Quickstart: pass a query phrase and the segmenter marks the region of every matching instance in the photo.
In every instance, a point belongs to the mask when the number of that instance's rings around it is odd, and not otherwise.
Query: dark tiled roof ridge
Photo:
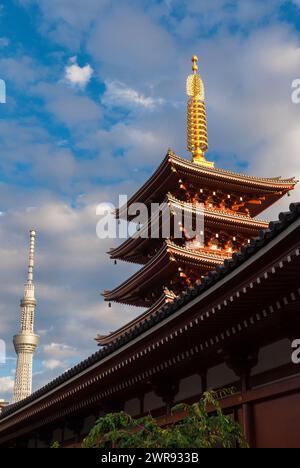
[[[189,302],[194,298],[207,290],[223,278],[257,252],[269,242],[300,218],[300,202],[290,204],[290,211],[280,213],[278,221],[271,222],[268,229],[261,231],[258,237],[253,239],[250,244],[243,247],[239,253],[235,253],[231,259],[225,260],[224,264],[220,266],[214,271],[210,272],[200,285],[197,285],[184,291],[182,295],[171,303],[165,305],[150,318],[119,338],[113,343],[101,349],[86,359],[48,383],[44,386],[25,399],[19,402],[4,408],[0,417],[0,421],[4,418],[55,388],[106,357],[161,321],[171,315],[181,307]]]

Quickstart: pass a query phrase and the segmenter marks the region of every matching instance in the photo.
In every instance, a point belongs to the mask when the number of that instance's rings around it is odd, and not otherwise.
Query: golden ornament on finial
[[[193,55],[191,61],[192,59],[193,67],[192,65],[192,69],[194,73],[195,74],[196,74],[198,69],[197,63],[198,61],[198,57],[195,55]]]
[[[187,107],[187,148],[192,154],[192,160],[194,163],[201,164],[208,167],[214,167],[213,163],[205,160],[204,154],[208,148],[208,143],[206,119],[205,96],[204,85],[202,79],[197,73],[198,69],[198,57],[195,55],[192,56],[192,68],[193,74],[189,75],[187,79],[186,86],[187,95],[189,96]]]

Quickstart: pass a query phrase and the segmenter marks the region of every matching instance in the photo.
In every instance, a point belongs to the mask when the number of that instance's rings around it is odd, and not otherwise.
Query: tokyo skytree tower
[[[29,396],[32,392],[32,369],[33,355],[39,342],[39,336],[34,333],[34,315],[36,306],[35,293],[33,278],[35,243],[36,233],[32,230],[30,233],[30,240],[29,261],[27,281],[25,282],[24,295],[20,303],[21,309],[21,326],[20,333],[14,336],[13,341],[17,356],[17,360],[15,382],[13,398],[13,404]]]

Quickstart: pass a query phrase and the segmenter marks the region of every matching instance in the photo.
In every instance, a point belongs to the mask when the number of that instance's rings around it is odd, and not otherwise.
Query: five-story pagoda
[[[106,345],[117,339],[120,333],[130,329],[138,322],[146,320],[151,314],[155,314],[165,303],[171,301],[194,283],[199,282],[206,274],[229,258],[261,230],[268,227],[268,223],[255,218],[262,212],[294,188],[297,181],[293,178],[285,180],[279,177],[271,178],[260,178],[216,168],[213,163],[206,160],[205,155],[208,148],[204,86],[198,73],[197,56],[192,56],[193,72],[187,79],[187,148],[193,156],[190,162],[178,156],[170,150],[156,171],[136,193],[132,196],[127,205],[117,210],[116,217],[130,221],[129,210],[134,203],[143,203],[149,208],[150,220],[140,227],[135,235],[129,238],[118,247],[109,251],[111,259],[132,262],[142,265],[138,272],[114,289],[103,293],[105,300],[138,306],[147,307],[147,311],[115,332],[107,336],[98,335],[96,339],[99,345]],[[181,226],[182,236],[177,238],[172,230],[169,236],[151,236],[151,223],[162,224],[162,209],[152,211],[153,202],[167,207],[174,217],[178,211],[190,212],[192,220],[198,213],[204,213],[204,225],[201,242],[185,233],[185,227]],[[140,235],[144,232],[149,235]]]

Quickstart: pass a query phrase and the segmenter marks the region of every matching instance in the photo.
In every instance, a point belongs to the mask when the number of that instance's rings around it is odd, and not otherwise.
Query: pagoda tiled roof
[[[170,149],[166,157],[169,157],[170,162],[172,162],[176,165],[188,168],[196,172],[210,174],[215,175],[218,177],[225,177],[231,179],[241,180],[247,182],[251,184],[265,184],[272,187],[286,186],[290,186],[290,185],[298,182],[294,177],[285,179],[280,176],[268,178],[249,175],[245,173],[237,173],[232,171],[219,168],[215,167],[209,167],[200,165],[184,159],[177,155]]]
[[[262,231],[258,237],[252,240],[250,245],[243,247],[240,253],[234,254],[232,258],[227,260],[213,272],[210,272],[200,285],[196,285],[186,290],[179,298],[174,300],[173,302],[162,307],[160,311],[145,322],[140,322],[128,332],[123,334],[113,343],[100,349],[92,355],[47,384],[22,401],[11,405],[4,409],[0,416],[0,421],[22,409],[31,403],[41,398],[51,391],[75,378],[96,364],[101,364],[101,362],[108,359],[111,354],[128,344],[133,340],[146,332],[150,332],[152,328],[161,323],[166,319],[176,313],[184,306],[188,306],[196,297],[200,297],[236,270],[255,255],[272,241],[283,233],[289,232],[290,227],[300,219],[300,203],[294,203],[290,205],[290,211],[279,214],[279,221],[271,222],[268,229]]]
[[[115,340],[117,336],[124,333],[129,331],[135,326],[139,323],[147,320],[154,314],[159,310],[168,302],[167,299],[168,299],[166,294],[162,294],[160,298],[148,309],[144,312],[129,322],[119,329],[106,335],[102,335],[98,334],[95,339],[100,345],[108,344]]]
[[[169,272],[175,262],[179,265],[185,263],[199,267],[199,271],[202,264],[206,268],[213,268],[222,263],[226,257],[230,258],[231,254],[226,255],[210,250],[198,250],[180,246],[169,240],[164,240],[162,246],[145,265],[128,279],[112,291],[104,291],[103,295],[106,301],[115,301],[127,304],[136,304],[136,299],[133,292],[142,285],[147,289],[159,279],[161,284],[164,278],[165,273]],[[140,303],[139,305],[147,307],[147,303]]]
[[[204,208],[204,220],[208,221],[212,221],[220,223],[232,224],[236,228],[240,227],[252,231],[254,235],[260,230],[268,227],[268,222],[266,221],[237,213],[232,213],[220,209],[212,208]],[[148,244],[149,242],[153,242],[153,239],[143,236],[143,233],[147,234],[150,230],[151,221],[158,222],[159,215],[159,211],[157,210],[153,217],[138,231],[132,236],[127,239],[120,245],[115,248],[110,249],[108,253],[112,259],[124,259],[124,255],[128,256],[125,260],[130,262],[139,263],[143,263],[140,258],[134,254],[131,259],[128,255],[143,244]],[[202,207],[178,200],[177,198],[168,193],[163,203],[170,206],[170,210],[179,208],[179,209],[191,212],[202,213],[203,208]],[[163,242],[164,238],[161,238],[161,242]],[[156,238],[154,242],[158,242]]]

